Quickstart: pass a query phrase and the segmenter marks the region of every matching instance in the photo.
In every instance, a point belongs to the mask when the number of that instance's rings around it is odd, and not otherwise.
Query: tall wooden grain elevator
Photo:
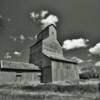
[[[32,63],[38,66],[41,70],[41,82],[47,83],[47,82],[64,81],[69,81],[71,82],[79,79],[79,76],[77,68],[77,62],[75,62],[69,59],[64,58],[63,53],[62,47],[57,39],[57,35],[56,28],[53,24],[48,26],[37,35],[37,41],[31,46],[30,50],[30,54],[29,63]]]

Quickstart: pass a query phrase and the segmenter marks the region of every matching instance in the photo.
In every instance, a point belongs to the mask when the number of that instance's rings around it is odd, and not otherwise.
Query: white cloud
[[[84,60],[80,58],[76,57],[72,57],[71,59],[77,61],[79,63],[85,62],[84,61]]]
[[[32,41],[34,40],[34,37],[28,36],[27,38]]]
[[[100,61],[97,61],[95,64],[95,66],[100,66]]]
[[[45,17],[48,13],[48,11],[47,10],[43,10],[39,13],[35,13],[34,11],[30,13],[31,18],[33,18],[35,20],[39,18],[41,19]]]
[[[57,16],[52,14],[49,14],[50,13],[46,10],[42,10],[41,13],[37,13],[33,12],[30,14],[31,18],[36,22],[40,23],[41,24],[41,28],[45,28],[47,26],[51,24],[54,24],[56,27],[56,24],[59,20]],[[47,18],[46,16],[48,14]],[[46,18],[45,18],[45,17],[46,17]]]
[[[93,55],[89,54],[88,53],[88,57],[91,57]]]
[[[41,13],[41,17],[44,18],[48,13],[48,11],[46,10],[42,10]]]
[[[9,18],[5,19],[9,22],[11,21],[11,18]]]
[[[6,52],[5,56],[3,57],[6,59],[11,59],[12,57],[10,53],[11,52]]]
[[[33,12],[31,14],[30,12],[30,17],[36,22],[40,21],[38,19],[40,15],[40,14]]]
[[[90,40],[81,38],[79,39],[66,40],[63,42],[63,48],[67,50],[74,49],[74,48],[87,47],[87,42]]]
[[[10,36],[10,40],[11,39],[16,42],[17,40],[17,38],[13,36]]]
[[[88,59],[87,62],[92,62],[92,59]]]
[[[37,39],[37,35],[35,35],[34,38]]]
[[[53,15],[50,15],[46,18],[41,20],[42,26],[44,28],[49,25],[52,24],[54,24],[56,27],[56,23],[59,21],[57,16]]]
[[[20,34],[19,36],[10,36],[10,39],[14,41],[14,42],[18,42],[23,43],[25,41],[25,37],[24,34]]]
[[[90,53],[95,54],[100,56],[100,42],[98,43],[93,47],[92,46],[89,50]]]
[[[22,33],[20,36],[20,40],[23,40],[21,41],[25,40],[25,37]]]
[[[14,55],[19,56],[21,56],[21,52],[15,51],[14,50]]]
[[[37,39],[37,35],[33,36],[35,37],[29,36],[26,38],[32,41]]]
[[[31,12],[30,15],[30,17],[35,18],[35,12]]]
[[[0,13],[0,18],[2,18],[3,17]]]

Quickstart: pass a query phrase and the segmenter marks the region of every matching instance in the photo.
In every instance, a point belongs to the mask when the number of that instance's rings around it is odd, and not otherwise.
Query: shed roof
[[[63,56],[57,53],[49,52],[43,52],[43,54],[53,60],[60,61],[68,63],[78,64],[77,63],[75,60],[67,59]]]
[[[0,63],[0,70],[14,71],[27,71],[25,72],[30,71],[40,71],[39,67],[33,64],[26,63],[20,62],[14,62],[5,60],[1,60]]]

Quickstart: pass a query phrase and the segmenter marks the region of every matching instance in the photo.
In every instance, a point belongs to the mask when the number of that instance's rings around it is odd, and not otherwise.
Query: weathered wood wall
[[[63,56],[63,53],[62,48],[58,40],[57,39],[57,34],[55,28],[52,26],[50,26],[49,33],[49,37],[47,37],[47,38],[43,40],[42,52],[46,55],[48,56],[49,55],[56,55],[54,56],[58,55]]]
[[[37,75],[41,73],[39,67],[33,64],[31,64],[20,62],[16,62],[6,61],[2,60],[0,63],[0,83],[16,82],[30,82],[28,81],[32,82],[37,81],[39,80],[40,82],[39,76],[40,75]]]
[[[27,72],[22,73],[8,72],[0,72],[0,83],[7,83],[12,82],[10,83],[16,82],[14,83],[19,82],[31,82],[40,81],[39,73],[35,73],[31,72],[27,73]]]
[[[32,63],[38,66],[42,66],[42,60],[43,56],[42,51],[42,41],[37,42],[35,45],[32,46],[30,50],[30,54],[29,63]]]
[[[78,72],[77,69],[77,65],[72,64],[70,63],[66,63],[62,62],[52,61],[52,81],[72,81],[80,79],[79,78]]]
[[[47,66],[43,68],[42,69],[42,73],[41,82],[45,83],[52,82],[52,77],[51,66]]]

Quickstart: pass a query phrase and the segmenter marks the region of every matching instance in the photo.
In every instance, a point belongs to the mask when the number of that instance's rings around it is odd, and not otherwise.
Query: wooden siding
[[[55,40],[51,37],[49,37],[43,40],[42,52],[46,55],[50,54],[51,55],[58,55],[63,56],[63,53],[62,48],[58,41],[55,39]]]
[[[31,72],[32,73],[26,73],[28,72],[22,73],[8,72],[0,72],[0,83],[11,83],[16,82],[14,83],[19,82],[31,82],[38,81],[38,77],[37,79],[35,75],[36,73],[35,74]]]
[[[42,66],[42,63],[43,59],[42,61],[43,56],[42,51],[42,42],[41,41],[31,47],[30,52],[30,53],[29,63],[32,63],[38,66]]]
[[[72,81],[80,79],[79,78],[78,71],[77,70],[77,66],[73,64],[68,63],[64,63],[60,62],[52,61],[52,81]]]
[[[43,68],[42,69],[42,73],[41,82],[45,83],[52,82],[52,75],[51,66],[47,66]]]
[[[37,41],[43,40],[44,39],[49,36],[49,34],[48,30],[49,32],[48,28],[47,26],[47,28],[41,31],[37,36]]]

